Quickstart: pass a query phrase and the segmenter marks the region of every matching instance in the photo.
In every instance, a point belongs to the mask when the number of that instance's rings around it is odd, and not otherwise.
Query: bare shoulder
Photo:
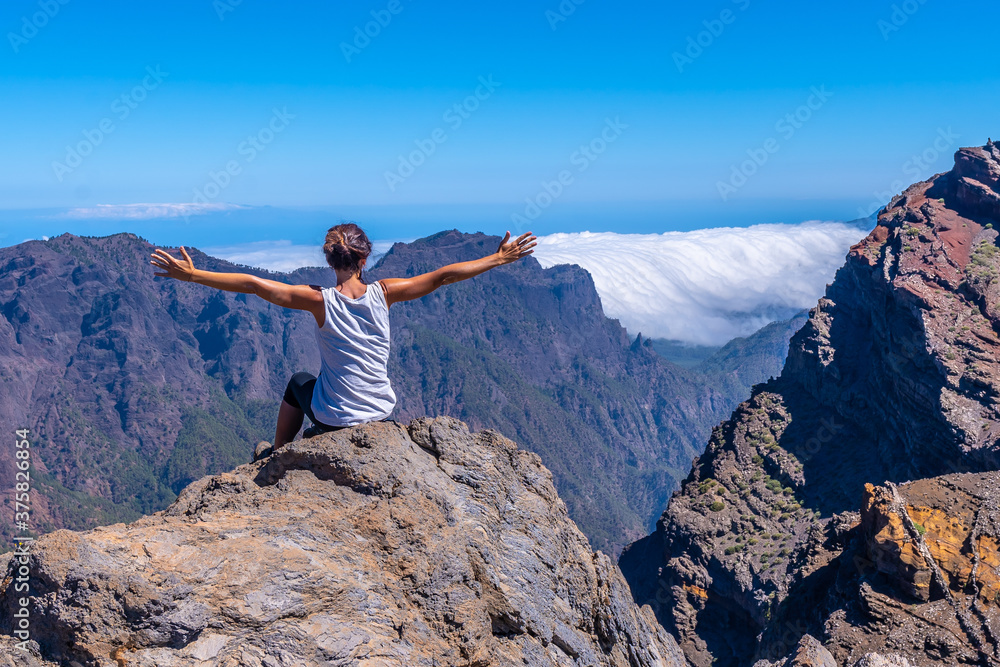
[[[324,288],[318,285],[313,285],[296,285],[292,287],[300,297],[316,303],[322,303],[323,299],[323,290]]]
[[[390,297],[389,287],[386,283],[386,279],[377,280],[376,283],[380,289],[387,308],[392,305],[392,301]]]

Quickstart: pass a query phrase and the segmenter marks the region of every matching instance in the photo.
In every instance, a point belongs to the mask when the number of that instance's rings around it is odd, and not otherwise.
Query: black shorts
[[[342,428],[330,426],[319,422],[314,415],[311,406],[312,397],[317,378],[306,372],[298,372],[292,376],[286,388],[283,399],[288,404],[304,412],[317,427],[330,431]]]
[[[326,431],[335,431],[346,427],[335,427],[324,424],[316,419],[311,408],[312,397],[317,378],[306,372],[299,372],[294,374],[287,385],[283,400],[290,405],[304,412],[317,427]],[[380,421],[392,421],[387,418]]]

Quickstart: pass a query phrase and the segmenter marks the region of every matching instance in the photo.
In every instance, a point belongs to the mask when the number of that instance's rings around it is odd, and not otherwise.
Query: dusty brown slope
[[[819,639],[839,664],[852,665],[880,647],[920,665],[993,664],[1000,656],[994,631],[996,600],[976,593],[996,572],[972,527],[981,523],[981,538],[996,540],[996,498],[975,481],[961,512],[949,502],[898,501],[933,516],[935,531],[954,522],[951,551],[931,545],[926,553],[916,545],[919,529],[894,528],[890,538],[871,538],[872,513],[892,487],[883,484],[1000,468],[1000,362],[1000,311],[1000,256],[994,224],[1000,224],[1000,150],[992,144],[958,151],[954,170],[909,188],[882,212],[874,232],[854,248],[805,326],[794,336],[782,377],[759,387],[716,432],[651,536],[633,545],[620,560],[637,600],[650,602],[695,665],[748,665],[758,658],[785,659],[806,635]],[[907,568],[919,565],[912,549],[918,549],[930,571],[976,567],[978,575],[945,575],[936,589],[925,571],[906,588]],[[944,487],[960,482],[941,477],[925,483]],[[905,549],[887,546],[886,540],[912,540]]]
[[[129,525],[119,524],[82,533],[59,530],[40,539],[31,555],[32,631],[45,660],[63,664],[149,666],[406,665],[600,665],[628,667],[680,667],[685,664],[677,646],[648,612],[635,607],[621,573],[606,555],[594,551],[569,517],[540,458],[490,430],[470,434],[465,424],[450,418],[413,420],[409,425],[373,423],[292,443],[267,460],[192,483],[168,509]],[[0,592],[0,631],[10,632],[15,595],[8,575]]]

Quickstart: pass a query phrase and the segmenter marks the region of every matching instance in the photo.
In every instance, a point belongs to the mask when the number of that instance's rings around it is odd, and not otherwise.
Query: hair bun
[[[369,257],[371,252],[371,243],[366,234],[355,223],[345,223],[334,226],[328,230],[323,248],[328,264],[336,270],[348,270],[354,273],[360,273],[361,263]]]

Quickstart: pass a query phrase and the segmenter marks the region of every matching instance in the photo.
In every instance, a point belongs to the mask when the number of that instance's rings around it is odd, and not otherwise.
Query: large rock
[[[810,635],[806,634],[801,638],[792,655],[785,659],[775,662],[770,662],[763,660],[755,663],[754,667],[839,667],[832,655],[819,641]]]
[[[678,647],[646,611],[634,605],[620,571],[606,555],[594,551],[569,517],[537,455],[523,451],[493,430],[471,434],[463,423],[447,418],[413,420],[407,427],[392,422],[373,423],[291,443],[268,459],[192,483],[167,510],[126,525],[118,524],[83,533],[60,530],[40,538],[31,555],[33,636],[46,660],[64,664],[165,667],[184,665],[266,666],[303,665],[596,665],[642,667],[685,665]],[[2,630],[10,632],[14,599],[9,577],[0,597]]]

